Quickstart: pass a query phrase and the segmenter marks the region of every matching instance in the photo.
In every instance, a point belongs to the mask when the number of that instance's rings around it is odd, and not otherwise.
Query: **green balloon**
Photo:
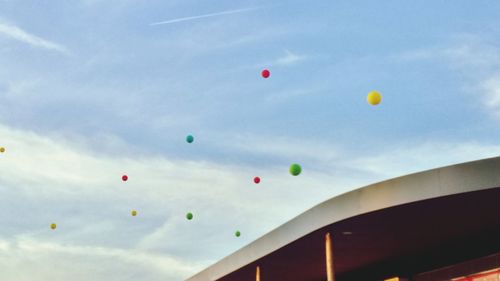
[[[188,220],[192,220],[193,216],[193,214],[191,213],[187,213],[186,217]]]
[[[236,231],[235,234],[236,237],[240,237],[241,234],[240,231]]]
[[[289,170],[290,172],[290,174],[294,175],[292,176],[297,176],[301,173],[302,169],[300,165],[295,163],[291,165]]]
[[[192,143],[194,141],[194,137],[192,135],[188,135],[186,138],[186,140],[188,143]]]

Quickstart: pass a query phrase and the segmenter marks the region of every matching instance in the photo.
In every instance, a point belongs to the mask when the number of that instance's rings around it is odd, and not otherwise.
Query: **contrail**
[[[175,23],[179,22],[192,20],[209,17],[231,14],[240,13],[258,9],[260,8],[245,8],[243,9],[231,10],[215,13],[202,15],[187,17],[179,18],[160,22],[152,23],[149,25],[152,26],[166,24]]]
[[[68,49],[61,45],[47,40],[37,36],[29,33],[22,29],[16,26],[0,22],[0,35],[3,35],[15,40],[28,44],[32,46],[46,49],[56,51],[68,55],[69,53]]]

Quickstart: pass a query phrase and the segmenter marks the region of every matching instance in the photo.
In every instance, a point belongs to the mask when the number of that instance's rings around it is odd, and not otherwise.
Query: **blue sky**
[[[496,156],[500,153],[500,37],[499,2],[423,1],[414,4],[400,1],[188,1],[77,0],[73,1],[0,1],[0,144],[8,150],[0,156],[0,276],[2,280],[183,280],[318,203],[343,192],[384,179],[444,165]],[[152,26],[152,23],[240,9],[250,9],[235,13]],[[374,107],[367,104],[366,94],[377,89],[384,96],[381,105]],[[300,177],[291,177],[286,170],[294,161],[302,164],[304,172]],[[270,68],[271,78],[261,79],[260,70]],[[187,211],[194,212],[195,220],[188,222],[184,217]],[[185,143],[187,133],[195,136],[194,144]],[[258,174],[263,182],[255,186],[251,179]],[[121,174],[130,175],[127,184],[120,181]],[[48,229],[51,222],[59,224],[56,232]],[[130,217],[130,209],[138,209],[138,217]],[[241,230],[242,237],[234,237],[235,230]]]

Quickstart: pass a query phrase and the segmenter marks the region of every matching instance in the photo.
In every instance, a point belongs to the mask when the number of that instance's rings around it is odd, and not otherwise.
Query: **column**
[[[335,281],[334,264],[333,257],[333,253],[331,237],[330,233],[327,233],[325,237],[326,258],[327,281]]]

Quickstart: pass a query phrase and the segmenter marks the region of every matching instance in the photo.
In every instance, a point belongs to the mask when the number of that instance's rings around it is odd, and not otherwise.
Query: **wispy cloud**
[[[297,52],[293,52],[287,49],[284,49],[282,54],[273,58],[270,58],[266,60],[249,65],[248,68],[256,68],[269,67],[280,66],[284,67],[291,66],[312,58],[312,56],[304,54],[298,54]],[[317,54],[313,57],[319,57]]]
[[[187,277],[208,264],[234,251],[315,204],[347,190],[375,181],[441,165],[493,156],[500,153],[500,146],[482,144],[440,143],[412,144],[369,155],[346,155],[346,151],[333,144],[310,141],[292,141],[282,138],[274,145],[266,138],[249,136],[226,140],[226,144],[242,141],[231,149],[260,154],[270,154],[287,162],[299,159],[305,169],[301,177],[290,179],[286,165],[259,167],[240,165],[226,165],[205,161],[196,162],[148,155],[124,146],[123,151],[134,151],[134,158],[106,154],[101,148],[103,144],[90,141],[77,142],[57,137],[46,137],[26,131],[0,126],[0,136],[7,151],[1,155],[0,168],[0,204],[10,212],[0,213],[0,218],[6,226],[0,232],[0,244],[0,249],[9,253],[0,258],[0,268],[10,268],[9,277],[22,270],[25,278],[8,280],[29,280],[41,274],[48,279],[63,279],[71,274],[80,276],[76,280],[93,279],[84,272],[101,267],[96,280],[134,280],[133,275],[140,274],[149,280],[178,280]],[[183,218],[186,211],[194,211],[196,219],[189,223]],[[63,268],[71,268],[71,272],[61,269],[48,271],[44,270],[58,263],[64,264]],[[264,179],[257,188],[250,180],[257,174]],[[128,215],[130,208],[138,208],[139,216],[133,219]],[[121,173],[126,173],[131,177],[126,184],[119,181]],[[60,227],[55,231],[48,230],[48,224],[55,221]],[[245,235],[236,240],[232,234],[238,228]],[[124,272],[125,276],[113,276],[117,272]],[[259,202],[260,208],[255,208],[255,202]],[[37,262],[31,263],[34,256]]]
[[[204,18],[225,15],[240,13],[247,12],[259,9],[260,8],[255,7],[253,8],[247,8],[232,10],[208,14],[194,16],[178,18],[159,22],[151,23],[150,26],[160,25],[167,24],[176,23],[185,21],[189,21]]]
[[[0,250],[5,250],[0,257],[0,263],[4,269],[1,274],[3,280],[29,280],[36,276],[42,280],[54,279],[59,280],[67,279],[76,280],[94,280],[98,278],[102,280],[111,280],[116,278],[116,272],[120,271],[118,275],[121,280],[132,280],[134,275],[140,274],[148,280],[178,280],[183,276],[187,276],[193,272],[200,269],[200,265],[193,262],[187,262],[165,255],[160,255],[132,249],[124,249],[109,247],[81,246],[67,243],[63,244],[54,241],[50,238],[44,239],[22,236],[18,236],[13,241],[0,240]],[[19,271],[17,266],[20,262],[26,265],[25,270]],[[57,270],[47,270],[56,264],[60,265]],[[123,264],[134,266],[122,266]]]
[[[370,174],[372,179],[385,179],[423,170],[464,162],[493,157],[500,155],[500,145],[476,142],[461,142],[445,140],[410,141],[394,143],[389,150],[379,150],[374,153],[353,149],[348,146],[325,140],[301,138],[300,140],[284,137],[270,136],[258,136],[250,134],[235,134],[231,135],[223,135],[218,143],[234,153],[249,152],[253,155],[271,155],[273,159],[284,162],[301,161],[309,172],[313,169],[319,177],[323,174],[332,176],[335,172],[336,181],[351,177],[360,178],[355,174]],[[222,138],[226,139],[225,143]]]
[[[458,73],[466,79],[460,81],[462,90],[479,102],[482,107],[487,113],[500,120],[500,49],[497,45],[489,43],[486,39],[479,36],[468,34],[455,35],[454,39],[451,43],[441,46],[432,46],[408,51],[393,55],[389,57],[399,63],[430,61],[447,65],[454,72]]]
[[[39,37],[35,35],[29,33],[18,27],[14,25],[4,23],[0,23],[0,33],[9,38],[31,45],[31,46],[45,49],[59,52],[65,54],[69,54],[68,49],[64,46]]]
[[[479,86],[484,93],[484,102],[487,107],[492,110],[496,117],[500,117],[500,75],[498,76],[494,76],[481,82]]]
[[[367,155],[359,155],[343,161],[343,165],[353,168],[360,172],[376,175],[380,179],[387,179],[398,176],[453,164],[500,156],[500,145],[475,142],[468,142],[438,141],[434,140],[425,142],[409,142],[405,144],[401,143],[396,145],[389,151],[381,151],[375,154]]]
[[[275,63],[275,64],[280,65],[289,65],[302,61],[308,57],[304,55],[299,55],[288,50],[285,50],[285,54],[284,56],[277,59]]]
[[[46,137],[27,131],[0,126],[1,145],[7,148],[0,162],[0,192],[2,196],[0,204],[11,211],[0,214],[0,219],[12,227],[0,230],[0,237],[10,237],[0,243],[0,249],[5,248],[20,261],[12,265],[13,257],[6,259],[0,258],[0,268],[13,267],[12,275],[18,269],[15,265],[29,263],[26,259],[41,252],[50,252],[49,256],[39,257],[37,266],[23,269],[25,276],[38,276],[42,268],[50,267],[51,263],[71,257],[75,272],[83,272],[90,267],[98,267],[99,263],[117,259],[107,268],[102,268],[102,280],[132,280],[132,278],[108,277],[111,272],[124,272],[130,263],[141,264],[140,273],[144,274],[143,265],[156,263],[164,269],[151,271],[167,280],[178,280],[187,277],[203,267],[235,250],[335,192],[339,181],[332,186],[331,181],[311,170],[291,182],[286,167],[253,167],[242,165],[224,165],[207,161],[189,161],[149,155],[125,146],[124,151],[134,151],[134,158],[107,154],[102,145],[90,140],[80,142],[58,137]],[[304,199],[300,194],[301,186],[315,187],[314,195]],[[251,180],[256,175],[263,177],[262,188],[256,189]],[[187,211],[193,211],[196,219],[188,223],[183,217]],[[66,271],[42,272],[48,276],[66,276]],[[131,207],[139,211],[139,216],[132,221],[129,214]],[[37,242],[16,241],[14,237],[27,236]],[[234,239],[233,232],[238,229],[245,235],[239,239]],[[126,184],[119,180],[123,173],[129,174],[129,180]],[[52,222],[58,223],[58,229],[52,233],[48,226]],[[22,223],[16,223],[17,217],[11,213],[23,214]],[[132,260],[121,259],[129,255],[138,257]],[[317,153],[304,151],[298,154],[311,154],[313,158]],[[258,202],[263,208],[254,208],[254,202]],[[154,256],[142,254],[147,252],[159,255]],[[202,244],[204,250],[202,254],[198,249]]]
[[[475,36],[463,36],[455,46],[445,49],[442,53],[449,61],[454,70],[462,73],[467,79],[462,82],[465,90],[472,97],[480,101],[486,112],[495,118],[500,120],[500,48],[488,42],[483,38]]]

